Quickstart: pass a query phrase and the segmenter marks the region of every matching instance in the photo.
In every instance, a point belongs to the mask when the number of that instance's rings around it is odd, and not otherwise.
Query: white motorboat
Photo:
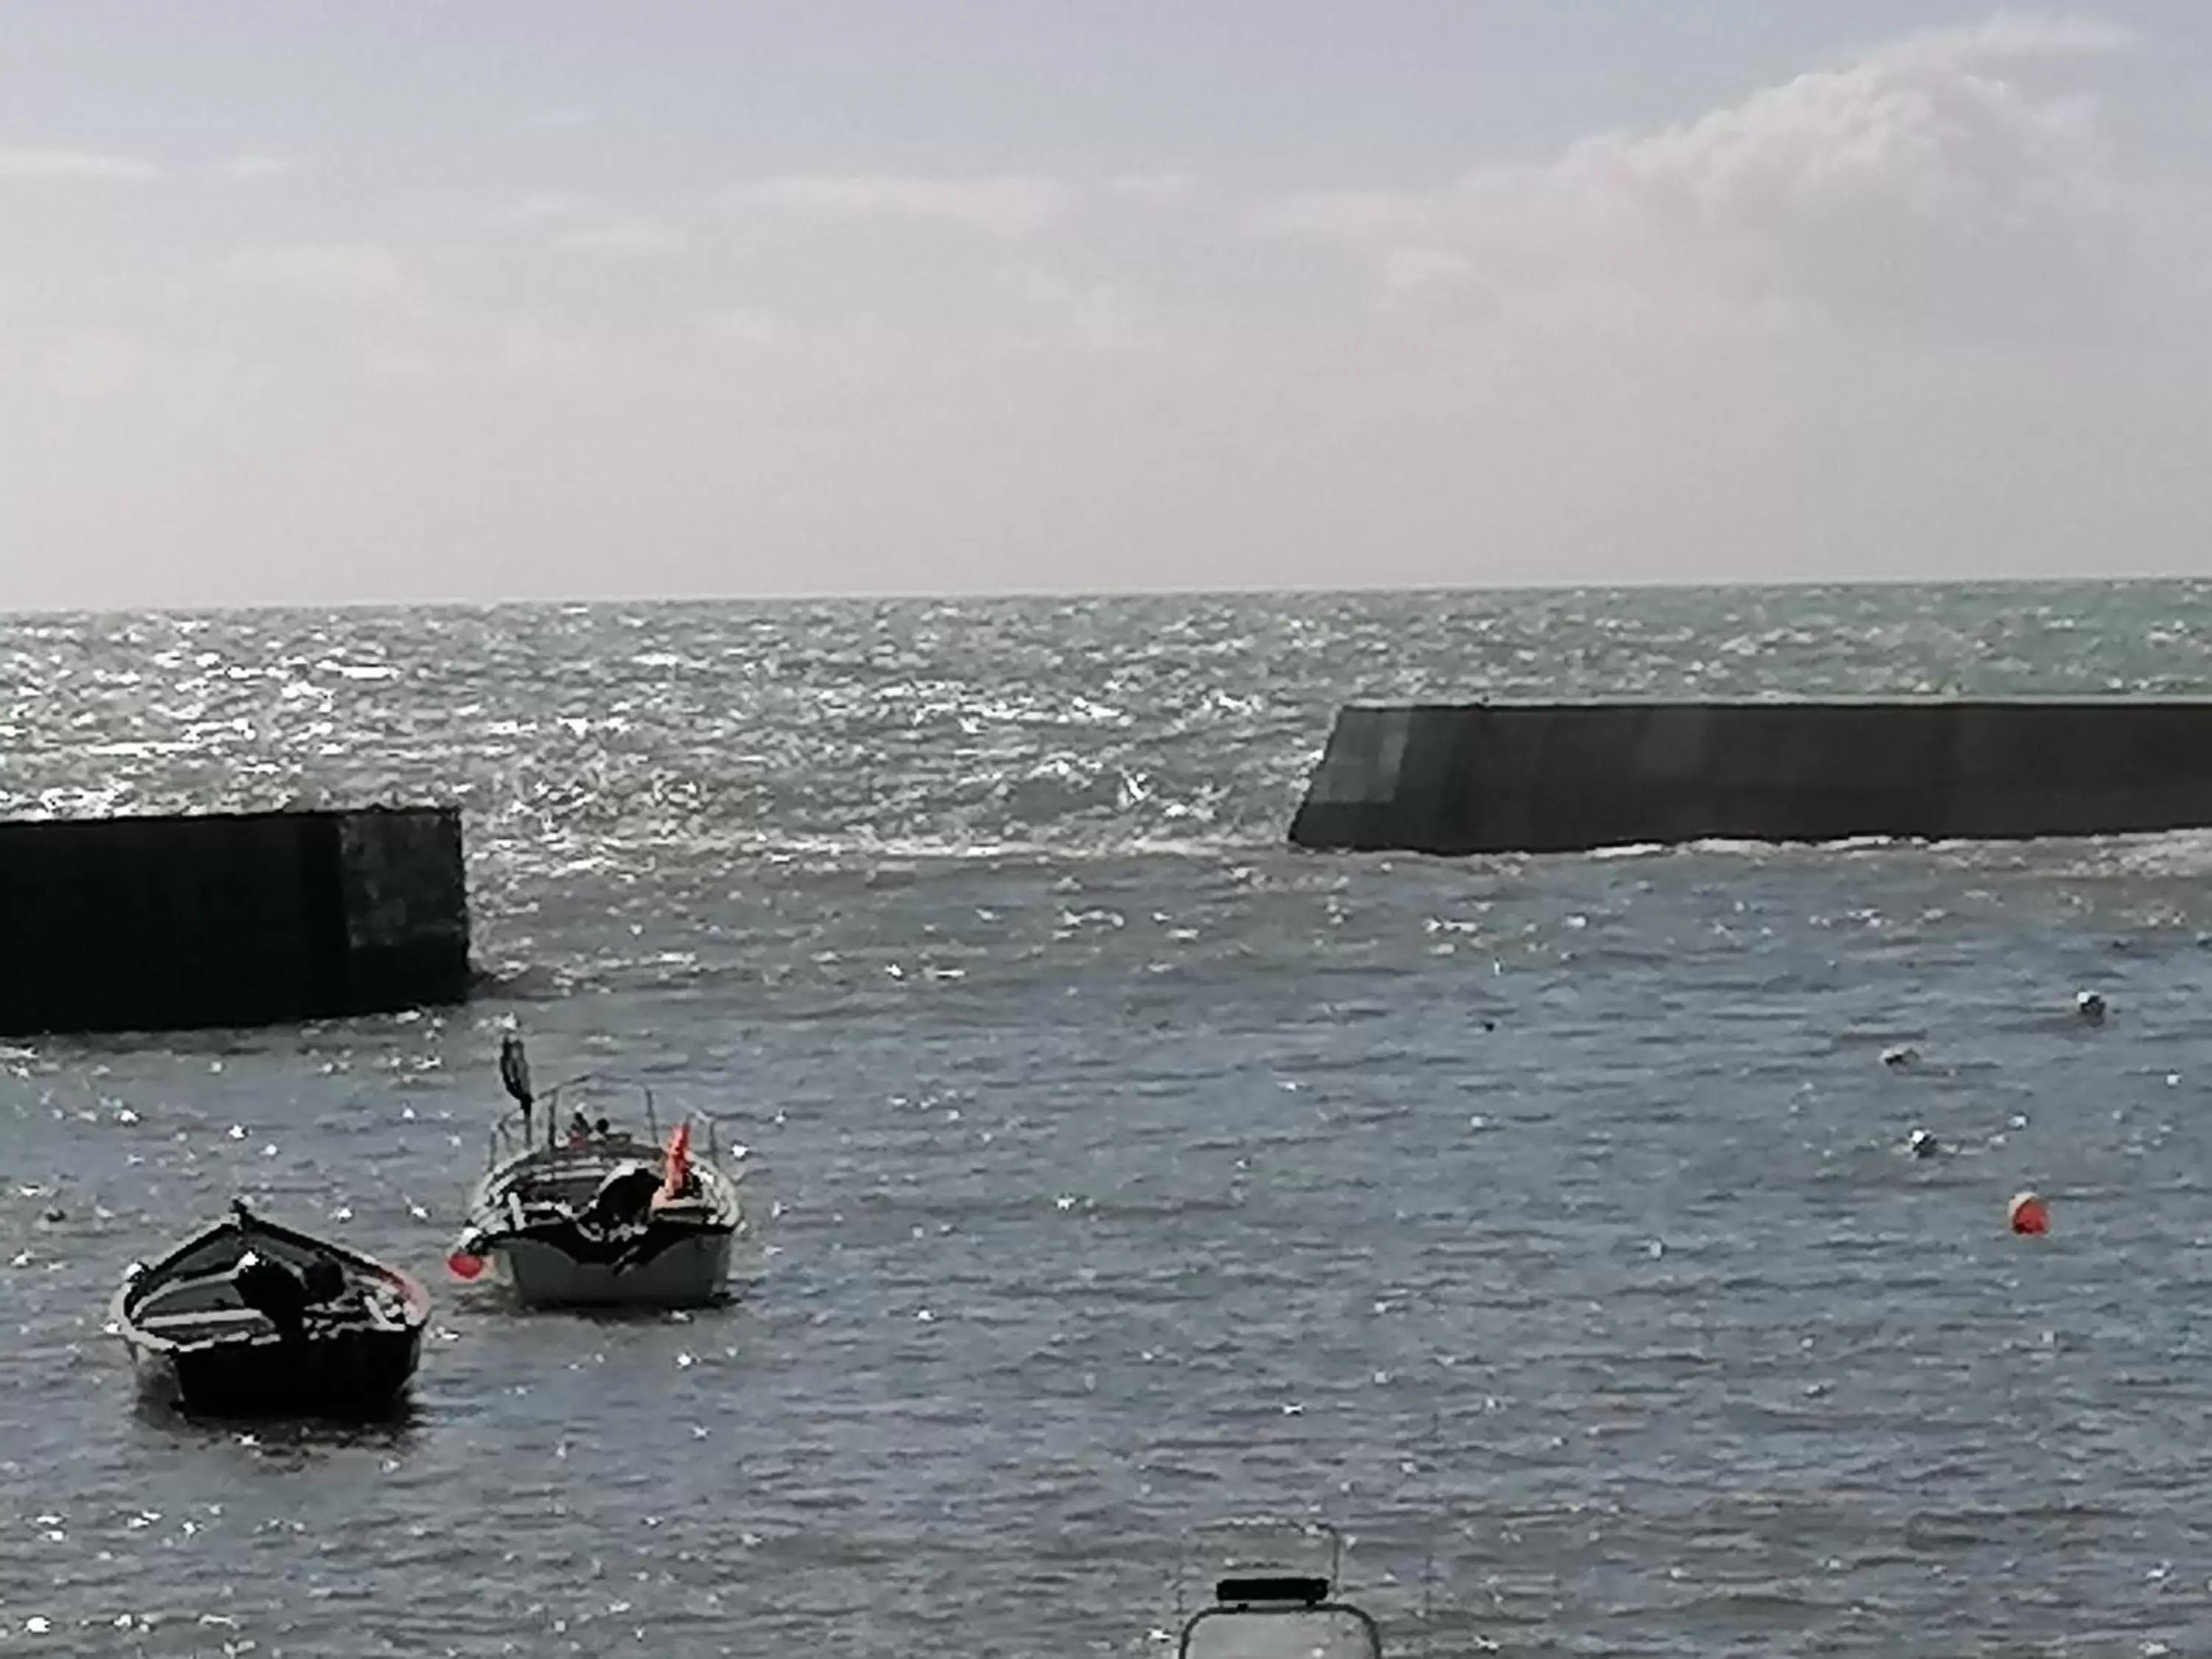
[[[1332,1544],[1331,1570],[1325,1575],[1240,1571],[1215,1583],[1213,1601],[1183,1620],[1176,1642],[1176,1659],[1383,1659],[1383,1643],[1379,1623],[1361,1607],[1340,1596],[1335,1588],[1341,1574],[1342,1540],[1334,1528],[1322,1524],[1308,1528],[1327,1534]]]
[[[519,1037],[503,1040],[499,1070],[517,1109],[494,1127],[485,1173],[472,1192],[465,1225],[447,1261],[456,1276],[472,1280],[493,1267],[526,1306],[687,1306],[712,1303],[724,1294],[737,1237],[745,1224],[734,1176],[726,1167],[712,1119],[684,1118],[663,1142],[650,1090],[641,1090],[643,1123],[616,1124],[576,1108],[560,1123],[562,1099],[594,1079],[577,1078],[538,1097],[532,1091],[526,1055]]]

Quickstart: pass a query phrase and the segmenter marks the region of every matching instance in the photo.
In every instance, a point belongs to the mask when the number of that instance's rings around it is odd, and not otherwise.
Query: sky
[[[532,599],[2212,574],[2212,8],[2193,0],[1994,13],[1928,0],[1783,4],[1762,0],[10,0],[0,8],[0,610]]]

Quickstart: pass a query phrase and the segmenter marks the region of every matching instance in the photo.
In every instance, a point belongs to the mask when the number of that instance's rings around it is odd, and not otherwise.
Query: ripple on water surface
[[[1335,702],[1360,694],[2202,686],[2207,665],[2175,595],[2078,589],[1956,601],[1838,593],[672,608],[25,622],[0,633],[0,802],[15,811],[453,792],[466,805],[488,994],[465,1012],[274,1032],[25,1044],[0,1057],[11,1387],[0,1426],[0,1647],[59,1654],[275,1655],[1140,1651],[1231,1547],[1193,1527],[1239,1515],[1328,1515],[1352,1531],[1351,1583],[1401,1633],[1429,1607],[1438,1650],[1705,1654],[2197,1651],[2212,1634],[2203,1522],[2207,1241],[2204,837],[1991,848],[1693,849],[1568,860],[1304,859],[1279,850],[1280,827]],[[678,1319],[520,1316],[437,1269],[496,1101],[490,1056],[509,1021],[529,1031],[540,1077],[609,1066],[727,1119],[760,1225],[734,1304]],[[134,1404],[123,1355],[101,1328],[115,1275],[237,1193],[432,1276],[440,1303],[410,1418],[353,1436],[198,1429]],[[2009,1237],[2004,1200],[2031,1184],[2054,1201],[2050,1237]],[[2111,998],[2102,1030],[2068,1017],[2079,986]],[[1923,1163],[1898,1150],[1916,1125],[1951,1150]]]

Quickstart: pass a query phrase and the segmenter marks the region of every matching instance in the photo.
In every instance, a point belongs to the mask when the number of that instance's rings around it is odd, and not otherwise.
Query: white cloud
[[[575,133],[589,129],[598,122],[599,113],[591,106],[579,104],[545,109],[518,123],[515,131],[532,137]]]
[[[531,193],[499,209],[494,216],[497,223],[520,226],[571,223],[591,210],[587,204],[579,198],[562,191],[543,191]]]
[[[2001,14],[1978,24],[1926,29],[1881,45],[1863,54],[1860,61],[1899,68],[1954,67],[1972,63],[2102,54],[2125,51],[2139,44],[2134,32],[2100,20],[2079,17],[2050,18]]]
[[[559,191],[540,191],[508,204],[494,216],[497,223],[545,231],[551,246],[568,252],[636,258],[660,257],[684,251],[690,240],[681,228],[651,216],[611,207]]]
[[[9,181],[139,185],[160,179],[161,170],[149,162],[131,157],[69,149],[0,148],[0,182]]]
[[[719,311],[708,319],[708,327],[711,335],[728,343],[763,350],[786,343],[794,337],[794,329],[787,319],[776,312],[760,307],[736,307]]]
[[[1177,171],[1122,175],[1109,180],[1106,188],[1110,195],[1126,199],[1164,204],[1186,199],[1196,188],[1196,179],[1190,174]]]
[[[145,348],[132,337],[111,331],[88,331],[70,333],[54,343],[48,364],[48,382],[63,396],[76,398],[100,398],[123,394],[131,389],[146,358]]]
[[[369,344],[362,353],[362,368],[366,377],[372,382],[390,385],[416,385],[438,380],[445,365],[432,353],[418,349],[379,342]]]
[[[287,291],[315,299],[352,303],[390,302],[410,298],[415,292],[404,264],[394,251],[381,244],[366,241],[278,245],[243,249],[224,258],[220,268],[225,276],[239,283]]]
[[[676,228],[647,218],[604,222],[579,227],[556,237],[556,246],[571,252],[633,258],[656,258],[679,252],[688,246],[688,238]]]
[[[226,182],[240,185],[270,183],[294,177],[299,171],[296,163],[265,154],[234,157],[221,164],[216,170],[218,176]]]
[[[1041,265],[1024,264],[1001,272],[997,286],[1042,329],[1024,331],[1048,346],[1072,347],[1088,352],[1116,351],[1144,344],[1156,338],[1156,322],[1139,297],[1127,286],[1075,277]]]
[[[542,318],[526,316],[508,319],[496,325],[493,337],[497,362],[509,372],[527,376],[574,376],[591,369],[597,356],[592,340],[580,332]]]
[[[1386,292],[1457,293],[1472,314],[1497,317],[1523,310],[1647,325],[1656,309],[1707,319],[1730,313],[1765,319],[1790,307],[1850,320],[1975,331],[2088,320],[2108,290],[2114,262],[2112,201],[2095,120],[2081,101],[2033,94],[1993,71],[2004,59],[2116,51],[2126,37],[2094,26],[1998,21],[1981,27],[1921,34],[1875,51],[1843,67],[1808,72],[1687,124],[1648,133],[1596,135],[1543,164],[1480,166],[1443,191],[1353,192],[1285,198],[1264,205],[1254,222],[1264,232],[1341,242],[1366,254]]]
[[[729,198],[733,204],[830,220],[895,220],[934,222],[995,236],[1014,238],[1037,233],[1063,217],[1074,204],[1074,191],[1066,185],[1052,179],[1024,176],[929,178],[866,174],[796,176],[758,181],[738,188]]]
[[[1394,295],[1415,295],[1431,292],[1452,293],[1460,290],[1474,276],[1474,266],[1467,257],[1452,252],[1416,246],[1395,246],[1383,257],[1382,274],[1385,288]]]

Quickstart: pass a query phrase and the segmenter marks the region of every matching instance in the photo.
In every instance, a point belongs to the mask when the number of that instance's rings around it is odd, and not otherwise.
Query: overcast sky
[[[0,9],[0,608],[529,597],[2212,573],[2212,8],[2197,0],[1992,15],[1930,1],[1540,0],[474,0],[457,6],[329,0],[18,0]]]

